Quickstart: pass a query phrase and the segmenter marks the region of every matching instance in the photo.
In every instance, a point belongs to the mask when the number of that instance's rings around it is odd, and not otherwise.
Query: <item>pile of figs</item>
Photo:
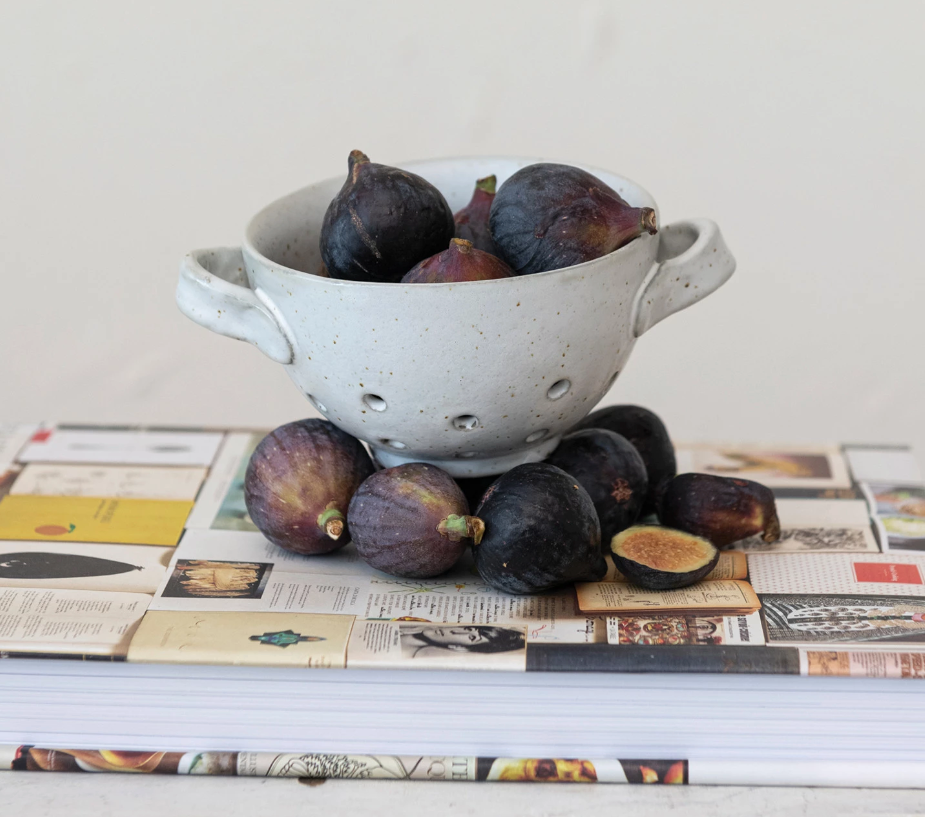
[[[654,209],[633,207],[600,179],[583,170],[563,164],[539,163],[520,168],[497,189],[495,175],[477,180],[470,204],[454,214],[438,189],[415,173],[371,162],[363,152],[355,150],[349,154],[347,179],[325,212],[320,239],[323,272],[330,277],[354,281],[388,283],[459,283],[534,274],[576,265],[613,252],[643,234],[658,232]]]
[[[624,404],[595,411],[568,434],[544,462],[523,464],[493,478],[455,480],[438,466],[414,462],[378,470],[360,442],[324,419],[303,420],[279,427],[260,442],[251,458],[245,480],[245,501],[252,521],[273,543],[304,556],[332,552],[352,540],[360,557],[374,568],[398,577],[429,578],[449,571],[469,547],[482,580],[511,594],[531,594],[579,581],[600,581],[608,571],[606,554],[628,579],[644,587],[663,590],[699,582],[717,565],[719,548],[759,533],[769,543],[781,536],[773,493],[764,485],[741,479],[690,473],[677,475],[674,449],[662,420],[648,409]]]

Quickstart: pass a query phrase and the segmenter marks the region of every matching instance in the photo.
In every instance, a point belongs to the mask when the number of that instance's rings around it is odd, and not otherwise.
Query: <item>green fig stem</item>
[[[451,248],[455,245],[455,249],[459,252],[466,254],[469,253],[473,246],[472,242],[465,239],[453,238],[451,240]]]
[[[319,527],[323,528],[327,536],[333,540],[337,541],[344,532],[345,524],[345,519],[344,514],[331,503],[319,516],[317,520]]]
[[[463,538],[471,538],[477,546],[480,543],[485,531],[485,524],[480,518],[473,516],[463,516],[451,514],[439,523],[437,529],[440,534],[455,542]]]
[[[496,193],[496,188],[497,180],[495,175],[491,175],[476,181],[476,189],[487,193],[493,195]]]
[[[642,229],[646,231],[650,234],[657,234],[656,213],[652,208],[645,207],[641,209],[641,221]]]
[[[769,543],[779,541],[781,534],[781,529],[779,519],[776,512],[776,509],[772,509],[771,513],[767,521],[762,537],[763,541]]]
[[[356,183],[358,176],[359,168],[364,164],[370,163],[369,157],[360,150],[352,150],[349,155],[348,160],[348,171],[350,174],[352,182]]]

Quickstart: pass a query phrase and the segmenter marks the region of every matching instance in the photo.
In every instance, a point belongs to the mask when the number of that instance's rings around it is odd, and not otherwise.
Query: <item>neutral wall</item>
[[[701,214],[719,222],[740,266],[730,283],[706,301],[666,321],[641,340],[608,402],[638,402],[661,412],[676,439],[913,441],[925,453],[925,287],[920,253],[925,183],[924,5],[919,3],[807,2],[744,3],[540,2],[259,3],[162,1],[154,4],[5,2],[0,34],[0,418],[248,424],[268,427],[312,412],[281,370],[252,347],[210,334],[179,315],[173,300],[178,261],[189,248],[237,243],[249,216],[269,201],[316,179],[345,172],[346,154],[357,146],[385,164],[418,157],[488,153],[536,155],[606,166],[637,180],[658,199],[664,221]]]

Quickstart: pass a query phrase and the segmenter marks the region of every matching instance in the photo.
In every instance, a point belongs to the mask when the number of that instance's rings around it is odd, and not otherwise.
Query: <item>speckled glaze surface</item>
[[[487,476],[548,455],[564,432],[582,419],[608,391],[625,365],[636,339],[660,320],[708,295],[729,278],[736,267],[715,223],[702,218],[661,226],[656,236],[643,235],[610,255],[570,268],[514,278],[458,284],[404,285],[342,281],[321,277],[318,243],[324,211],[345,180],[342,175],[304,188],[267,206],[248,226],[242,247],[193,251],[182,261],[176,301],[185,315],[215,332],[250,342],[285,367],[298,388],[327,419],[368,443],[384,466],[416,461],[432,462],[456,476]],[[500,181],[537,159],[484,157],[422,161],[401,165],[429,180],[444,194],[455,213],[468,202],[476,179],[494,173]],[[657,207],[652,197],[635,183],[607,171],[587,167],[633,205]]]

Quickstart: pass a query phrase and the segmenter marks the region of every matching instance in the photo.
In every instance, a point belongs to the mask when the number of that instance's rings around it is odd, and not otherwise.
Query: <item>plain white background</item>
[[[320,178],[345,173],[348,150],[360,147],[379,163],[458,154],[501,153],[534,155],[604,166],[637,180],[658,199],[664,221],[703,215],[717,220],[740,266],[730,283],[701,304],[669,319],[641,340],[608,402],[637,402],[660,412],[676,440],[911,441],[925,452],[925,402],[922,240],[925,181],[924,5],[917,3],[805,2],[747,3],[490,2],[442,3],[162,2],[4,3],[0,37],[0,419],[274,425],[313,413],[284,372],[252,347],[208,333],[181,316],[173,302],[178,261],[190,248],[237,244],[248,217],[273,199]]]

